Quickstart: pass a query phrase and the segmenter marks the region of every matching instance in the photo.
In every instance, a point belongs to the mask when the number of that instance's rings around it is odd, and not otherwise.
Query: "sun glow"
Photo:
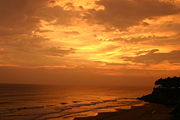
[[[179,10],[180,12],[179,0],[155,0],[151,1],[147,0],[37,0],[24,0],[28,2],[16,2],[20,0],[14,0],[10,2],[4,0],[0,6],[0,18],[0,67],[4,66],[8,68],[13,67],[19,68],[19,66],[30,69],[50,69],[55,68],[60,73],[66,74],[63,77],[70,73],[74,75],[74,71],[77,71],[82,74],[85,73],[90,74],[95,77],[93,78],[104,77],[103,75],[128,76],[131,74],[135,76],[146,76],[148,72],[157,77],[161,73],[165,75],[170,74],[174,75],[179,72],[180,44],[180,17]],[[81,74],[76,76],[77,78],[81,78]],[[153,74],[159,71],[159,74]]]

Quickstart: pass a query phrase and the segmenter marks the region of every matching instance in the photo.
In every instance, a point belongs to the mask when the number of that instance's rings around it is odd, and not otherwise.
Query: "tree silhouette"
[[[180,77],[171,77],[173,78],[168,77],[168,78],[161,79],[163,78],[161,78],[155,82],[155,85],[159,87],[160,88],[180,88]]]

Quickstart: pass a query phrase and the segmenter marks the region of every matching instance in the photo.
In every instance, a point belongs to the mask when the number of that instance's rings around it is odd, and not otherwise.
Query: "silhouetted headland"
[[[154,103],[163,104],[165,105],[174,107],[174,110],[170,113],[174,115],[173,120],[180,120],[180,77],[171,77],[173,78],[167,77],[169,78],[162,79],[162,78],[156,81],[155,83],[155,87],[153,89],[152,93],[148,95],[146,95],[140,98],[139,99],[149,102]]]
[[[147,102],[148,103],[143,106],[134,106],[130,109],[124,110],[121,109],[116,112],[100,113],[96,116],[94,116],[83,118],[76,118],[73,120],[101,120],[99,119],[106,120],[151,120],[180,120],[180,77],[171,77],[173,78],[167,77],[169,78],[160,79],[155,82],[155,86],[153,89],[152,93],[144,96],[140,98],[137,99],[139,99]]]

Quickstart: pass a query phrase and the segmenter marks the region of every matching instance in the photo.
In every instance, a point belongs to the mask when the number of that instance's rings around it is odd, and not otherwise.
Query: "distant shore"
[[[122,110],[117,110],[117,112],[114,112],[100,113],[96,116],[87,117],[83,118],[76,118],[73,120],[170,120],[172,116],[169,114],[173,109],[174,108],[170,107],[164,105],[151,103],[148,103],[143,106],[136,106],[131,108],[131,109],[126,110],[120,109]]]

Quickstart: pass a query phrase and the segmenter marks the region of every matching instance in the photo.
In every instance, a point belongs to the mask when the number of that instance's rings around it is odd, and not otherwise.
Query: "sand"
[[[89,117],[83,118],[76,118],[73,120],[170,120],[172,116],[169,114],[172,110],[173,108],[158,104],[149,103],[142,106],[140,106],[132,107],[132,109],[124,110],[117,110],[117,112],[100,113],[96,116]]]

